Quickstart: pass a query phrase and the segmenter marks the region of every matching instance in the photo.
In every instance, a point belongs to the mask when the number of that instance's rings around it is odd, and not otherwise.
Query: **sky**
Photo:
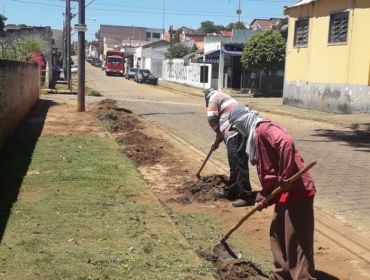
[[[95,36],[94,33],[98,31],[100,24],[138,26],[154,28],[163,28],[163,22],[166,30],[168,30],[170,25],[177,27],[186,26],[197,29],[202,21],[209,20],[219,24],[226,25],[232,22],[238,22],[238,17],[236,14],[239,4],[239,0],[85,0],[87,6],[86,13],[86,22],[88,29],[86,36],[88,41],[94,40]],[[8,19],[6,24],[26,24],[32,26],[50,26],[54,29],[63,29],[63,17],[65,2],[64,0],[0,0],[0,13],[4,14]],[[282,17],[283,11],[283,7],[297,1],[291,0],[240,0],[242,13],[241,17],[241,21],[249,23],[255,18],[259,18]],[[72,14],[78,13],[78,2],[72,2]],[[72,26],[78,21],[76,16],[72,22]],[[163,19],[163,7],[164,9],[164,22]]]

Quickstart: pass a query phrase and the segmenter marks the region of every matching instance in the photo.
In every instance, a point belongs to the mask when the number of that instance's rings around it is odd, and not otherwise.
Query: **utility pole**
[[[239,24],[241,21],[241,16],[242,12],[241,7],[241,0],[239,0],[239,6],[237,11],[238,19]]]
[[[78,80],[77,103],[77,111],[81,112],[85,111],[85,33],[86,29],[85,20],[85,0],[79,0],[79,6],[78,23],[75,27],[78,31]]]
[[[165,33],[165,0],[163,0],[163,32],[162,39],[164,39]]]
[[[66,77],[68,86],[68,90],[71,90],[71,18],[72,20],[71,13],[71,0],[66,0],[66,11],[65,15],[66,31]]]
[[[66,22],[64,19],[63,24],[63,69],[64,77],[66,80],[67,74],[67,43],[66,26]]]

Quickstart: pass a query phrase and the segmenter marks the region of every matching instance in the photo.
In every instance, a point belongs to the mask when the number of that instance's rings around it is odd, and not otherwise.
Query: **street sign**
[[[74,26],[74,30],[80,32],[86,32],[87,30],[87,26],[83,24],[75,24]]]

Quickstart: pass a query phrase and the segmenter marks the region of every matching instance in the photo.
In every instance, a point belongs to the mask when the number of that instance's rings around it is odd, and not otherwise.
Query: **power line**
[[[158,8],[142,7],[135,7],[126,5],[114,4],[109,4],[109,7],[115,7],[130,8],[135,10],[112,9],[96,8],[89,8],[89,10],[97,11],[110,12],[120,12],[135,13],[158,14],[163,14],[163,9]],[[200,11],[190,10],[183,10],[182,9],[180,13],[178,10],[164,9],[165,13],[171,15],[181,15],[204,16],[229,17],[237,17],[232,14],[227,14],[216,12],[207,11],[206,15]],[[59,5],[58,5],[39,2],[23,0],[12,0],[10,1],[25,3],[41,5],[55,7],[64,7]],[[287,1],[258,0],[250,0],[248,1],[257,2],[280,3],[282,2],[287,3]],[[92,0],[85,6],[87,7],[91,5],[93,2],[95,6],[103,6],[101,5],[107,6],[106,4],[94,3],[96,0]],[[49,2],[55,2],[59,0],[46,0]],[[138,9],[153,10],[153,11],[144,11]],[[260,15],[254,15],[257,16],[263,16],[262,14]],[[264,16],[271,17],[270,15],[266,15]],[[157,10],[159,12],[153,12]]]
[[[88,4],[85,5],[85,9],[86,8],[95,2],[95,0],[91,0]]]
[[[212,18],[216,17],[221,18],[237,18],[237,16],[232,14],[227,14],[229,15],[223,14],[205,14],[191,13],[171,12],[166,12],[166,15],[188,16],[193,16],[208,17]],[[153,14],[162,15],[164,13],[158,12],[142,11],[138,10],[129,10],[109,9],[91,9],[91,8],[88,10],[93,11],[111,12],[128,13],[151,14]],[[269,17],[273,17],[273,16],[265,14],[261,14],[257,15],[258,14],[254,15],[250,15],[250,17],[264,17],[262,16]]]
[[[64,8],[64,6],[60,5],[51,4],[36,2],[32,1],[18,0],[9,0],[13,2],[18,2],[28,4],[33,6],[44,7],[57,7]]]

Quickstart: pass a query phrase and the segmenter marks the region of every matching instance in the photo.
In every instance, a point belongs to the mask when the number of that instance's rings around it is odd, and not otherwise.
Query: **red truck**
[[[105,67],[106,75],[108,76],[113,75],[117,75],[124,76],[125,68],[124,56],[124,52],[114,51],[107,51],[105,59]]]

